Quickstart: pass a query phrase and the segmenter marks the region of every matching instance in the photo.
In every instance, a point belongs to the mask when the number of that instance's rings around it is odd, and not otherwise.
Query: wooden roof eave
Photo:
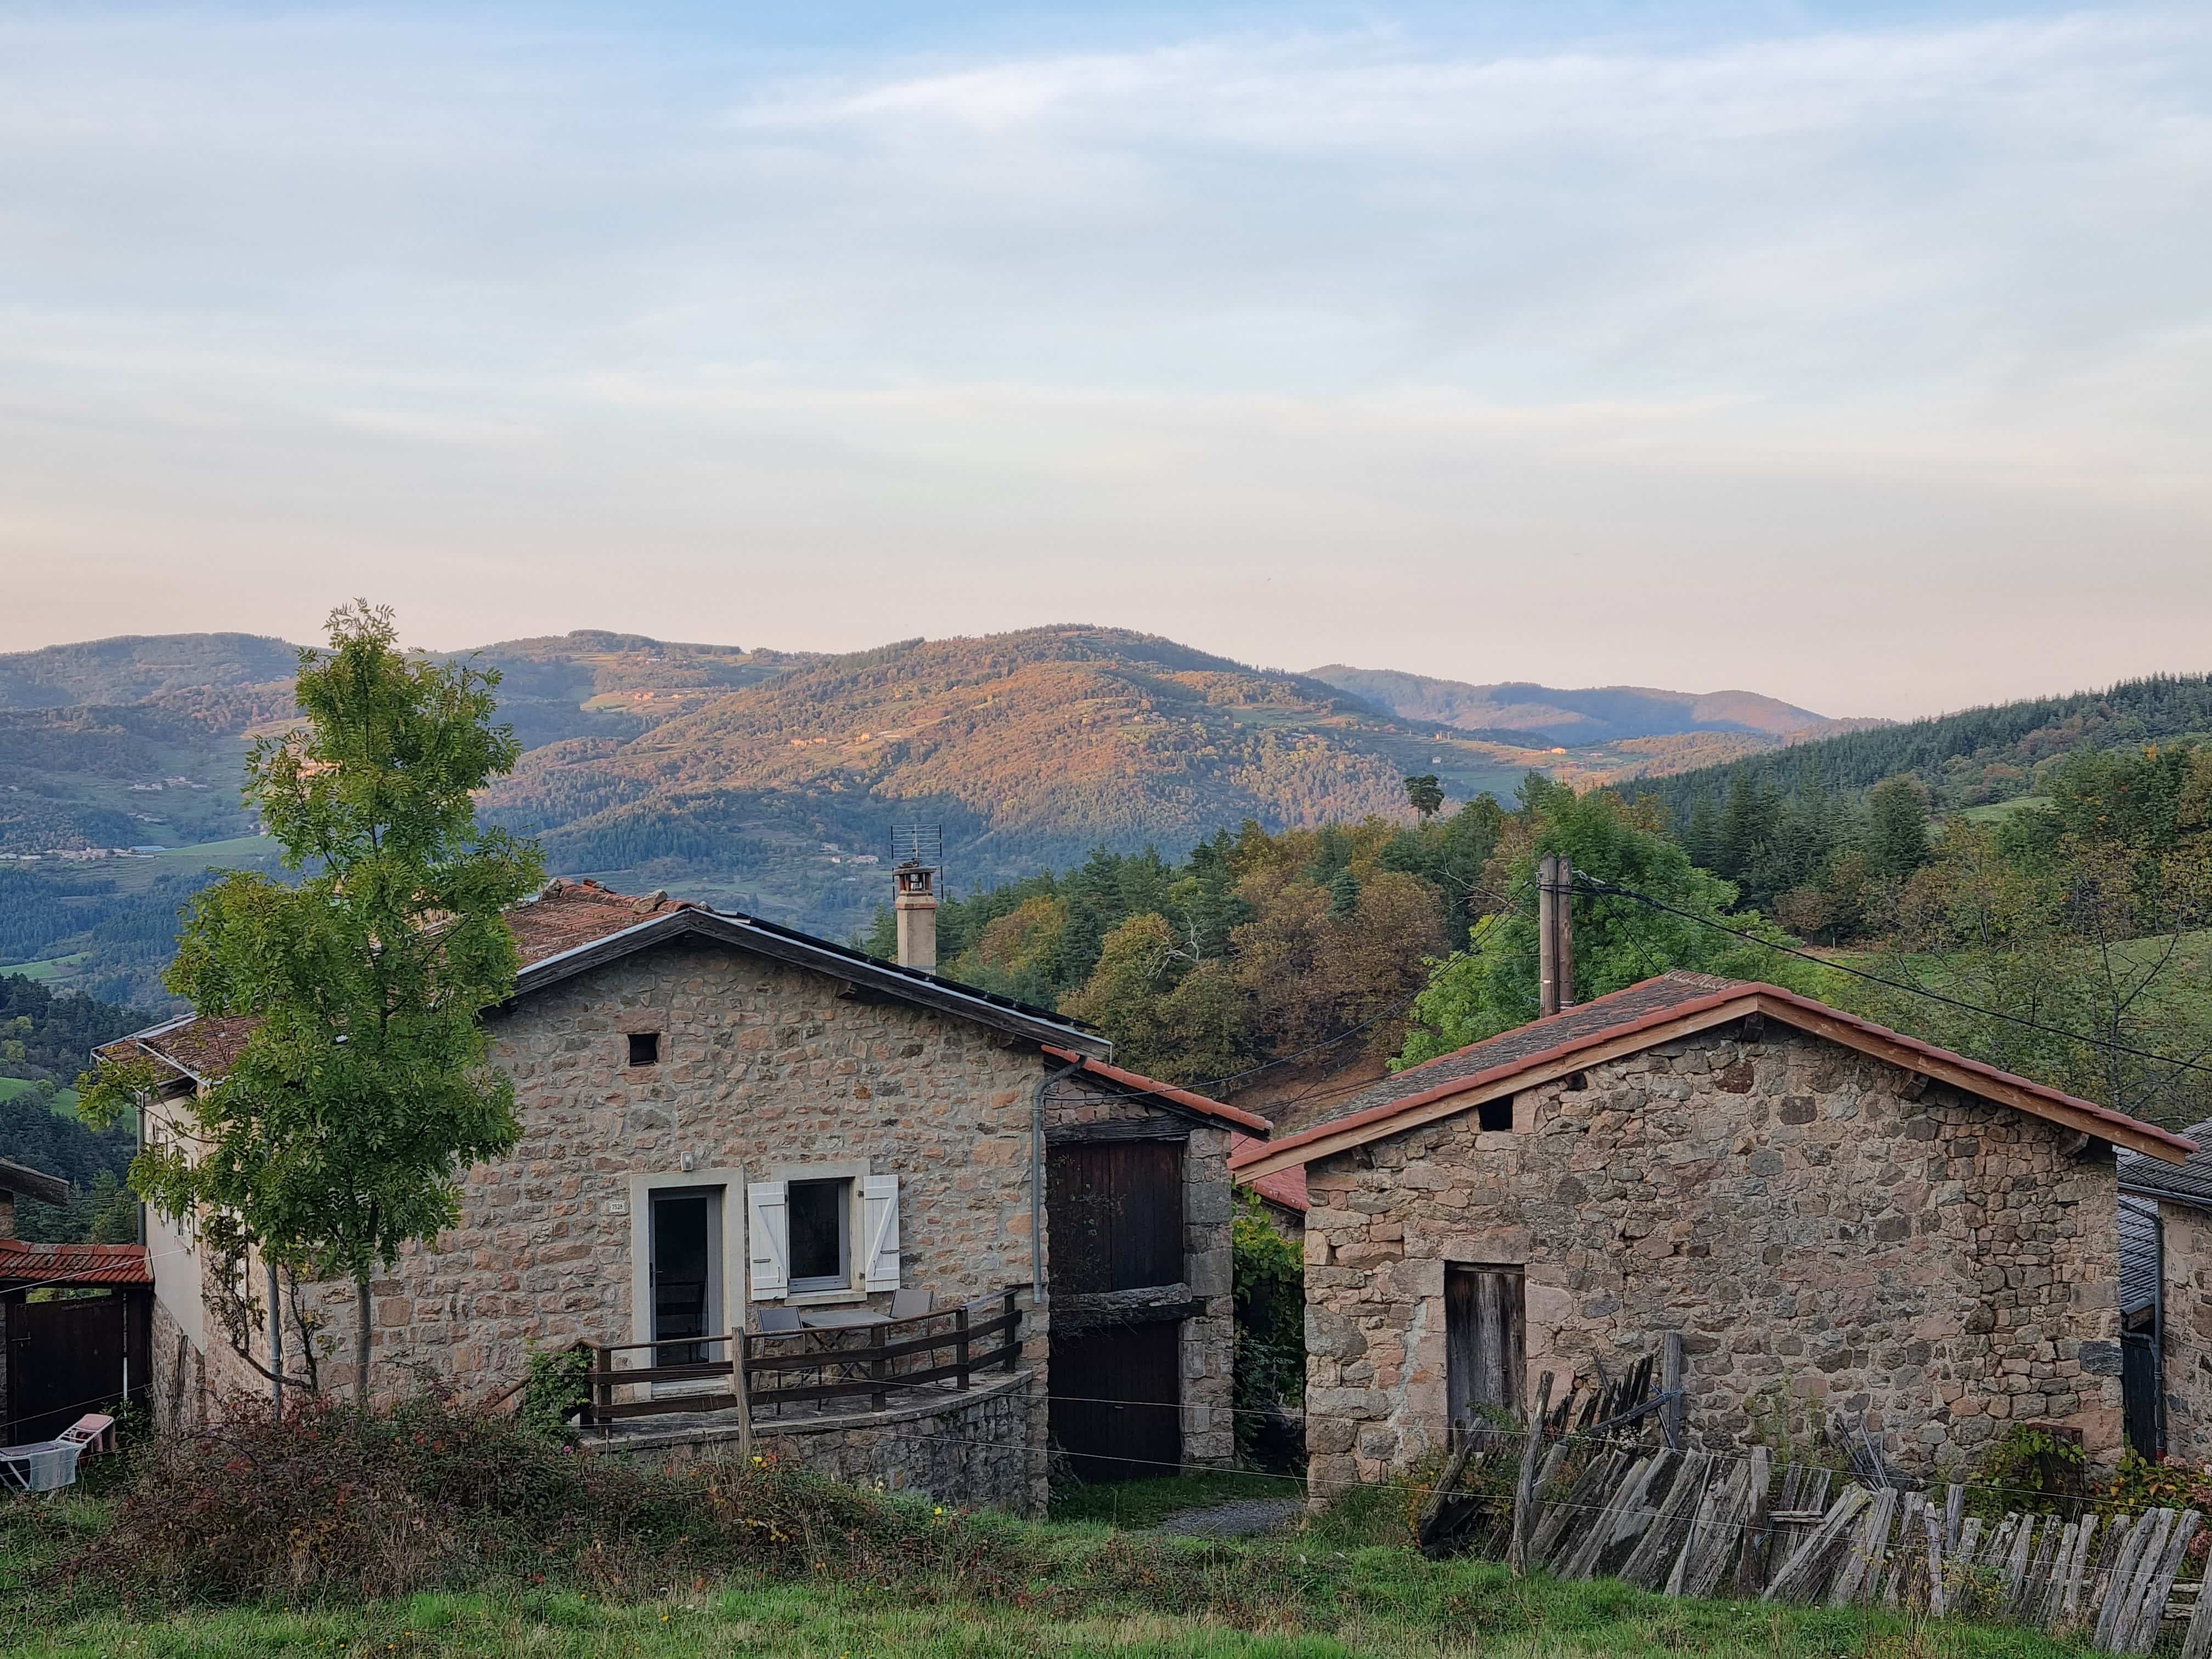
[[[1809,1000],[1748,988],[1743,994],[1717,998],[1669,1018],[1624,1028],[1613,1035],[1565,1048],[1492,1077],[1479,1076],[1442,1085],[1430,1096],[1418,1096],[1367,1121],[1348,1121],[1340,1131],[1283,1145],[1234,1167],[1240,1178],[1263,1176],[1396,1135],[1585,1069],[1757,1013],[1981,1097],[2068,1127],[2090,1138],[2178,1164],[2185,1162],[2192,1146],[2116,1113],[2025,1085],[2025,1082],[1942,1052],[1890,1037],[1867,1025],[1826,1012]]]

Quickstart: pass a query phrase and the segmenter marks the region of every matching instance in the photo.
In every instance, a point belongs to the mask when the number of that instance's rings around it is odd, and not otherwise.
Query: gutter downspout
[[[1043,1126],[1045,1097],[1051,1086],[1081,1070],[1084,1060],[1079,1055],[1058,1071],[1050,1072],[1039,1079],[1033,1091],[1031,1133],[1032,1238],[1032,1310],[1042,1307],[1045,1300],[1043,1259],[1044,1185]]]

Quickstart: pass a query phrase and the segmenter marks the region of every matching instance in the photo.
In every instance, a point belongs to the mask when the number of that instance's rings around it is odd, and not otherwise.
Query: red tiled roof
[[[1346,1103],[1340,1112],[1291,1136],[1231,1155],[1232,1170],[1265,1161],[1272,1170],[1285,1167],[1285,1154],[1314,1156],[1395,1132],[1396,1120],[1457,1096],[1493,1092],[1524,1073],[1573,1059],[1578,1053],[1650,1030],[1654,1042],[1669,1040],[1685,1019],[1702,1028],[1755,1012],[1908,1068],[1942,1077],[1957,1086],[2176,1164],[2197,1150],[2196,1142],[2105,1107],[1942,1048],[1779,987],[1673,971],[1396,1073]]]
[[[0,1284],[16,1287],[49,1284],[117,1285],[149,1285],[153,1283],[145,1246],[39,1243],[14,1239],[0,1239]]]
[[[1204,1096],[1133,1073],[1097,1060],[1079,1055],[1073,1051],[1048,1044],[1042,1046],[1044,1052],[1065,1061],[1078,1061],[1079,1073],[1096,1076],[1130,1090],[1149,1094],[1265,1136],[1272,1127],[1266,1118]]]
[[[580,880],[556,879],[535,900],[512,908],[506,913],[524,968],[613,934],[652,918],[693,907],[690,901],[671,900],[664,890],[642,897],[617,892],[587,878]],[[214,1081],[229,1072],[259,1022],[253,1016],[191,1017],[105,1046],[100,1051],[125,1057],[132,1048],[149,1052],[196,1081]]]
[[[536,901],[512,908],[506,915],[525,967],[628,929],[652,917],[695,907],[690,901],[672,900],[664,890],[642,896],[623,894],[588,879],[552,881]]]
[[[1310,1204],[1304,1164],[1294,1164],[1290,1167],[1253,1177],[1237,1176],[1237,1184],[1247,1185],[1263,1200],[1303,1216],[1308,1210]],[[1238,1134],[1231,1139],[1231,1157],[1232,1163],[1249,1149],[1263,1147],[1265,1143],[1252,1137]]]

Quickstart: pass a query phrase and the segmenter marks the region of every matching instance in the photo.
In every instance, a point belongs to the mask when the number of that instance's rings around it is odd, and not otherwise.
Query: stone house
[[[2118,1158],[2118,1182],[2124,1197],[2136,1200],[2136,1215],[2122,1217],[2121,1245],[2133,1294],[2123,1299],[2133,1304],[2133,1324],[2141,1333],[2144,1372],[2146,1399],[2133,1415],[2147,1419],[2136,1438],[2137,1449],[2200,1466],[2212,1462],[2212,1120],[2190,1127],[2185,1136],[2205,1147],[2179,1164],[2125,1153]]]
[[[1754,1438],[1763,1407],[1788,1395],[1797,1412],[1863,1423],[1894,1465],[1923,1473],[1961,1461],[2015,1419],[2064,1425],[2107,1463],[2121,1443],[2121,1363],[2114,1228],[2116,1146],[2172,1164],[2193,1152],[2193,1142],[1772,987],[1672,972],[1386,1078],[1330,1118],[1234,1158],[1243,1179],[1303,1165],[1307,1177],[1308,1442],[1315,1492],[1407,1468],[1488,1407],[1517,1410],[1545,1370],[1564,1389],[1682,1338],[1690,1437],[1717,1450]]]
[[[963,1425],[870,1437],[860,1419],[779,1426],[793,1455],[951,1498],[1029,1507],[1042,1500],[1048,1438],[1094,1474],[1133,1474],[1232,1457],[1230,1134],[1265,1129],[1253,1115],[1113,1066],[1106,1038],[1064,1018],[753,918],[652,896],[636,899],[586,882],[558,882],[509,915],[524,963],[512,1000],[489,1016],[495,1060],[514,1079],[522,1139],[510,1157],[467,1171],[459,1224],[373,1285],[374,1375],[392,1392],[426,1375],[489,1398],[521,1377],[531,1346],[665,1342],[759,1328],[763,1310],[791,1310],[811,1324],[887,1311],[897,1293],[927,1291],[939,1309],[1018,1289],[1023,1350],[1014,1380],[964,1399]],[[265,1388],[240,1353],[189,1233],[149,1217],[155,1280],[156,1408],[191,1415],[215,1409],[226,1389]],[[213,1083],[250,1034],[249,1022],[185,1019],[123,1040],[169,1070],[171,1098]],[[355,1317],[349,1285],[307,1290],[329,1346],[349,1355]],[[945,1455],[929,1443],[1010,1438],[1019,1456]],[[155,1135],[180,1132],[158,1103],[144,1115]]]

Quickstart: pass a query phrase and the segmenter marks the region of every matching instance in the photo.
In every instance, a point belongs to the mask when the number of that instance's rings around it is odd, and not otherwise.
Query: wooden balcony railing
[[[1020,1351],[1020,1313],[1012,1287],[1000,1296],[953,1309],[860,1326],[809,1327],[790,1332],[757,1332],[614,1345],[590,1344],[589,1401],[580,1420],[588,1426],[644,1415],[735,1410],[741,1402],[733,1378],[732,1347],[742,1351],[744,1389],[751,1421],[799,1405],[819,1410],[830,1402],[866,1397],[869,1411],[886,1410],[900,1393],[945,1383],[966,1390],[977,1372],[1015,1370]],[[648,1364],[617,1369],[615,1356],[648,1352]]]

